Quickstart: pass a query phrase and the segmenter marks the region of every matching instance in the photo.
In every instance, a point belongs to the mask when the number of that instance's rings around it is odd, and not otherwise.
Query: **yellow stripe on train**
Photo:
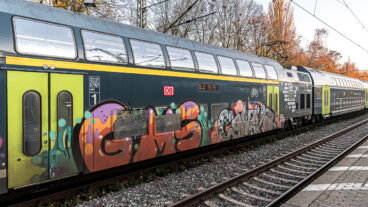
[[[6,58],[6,65],[17,65],[26,66],[43,67],[46,63],[49,67],[52,64],[57,68],[94,71],[113,72],[131,74],[151,75],[160,76],[176,77],[189,78],[199,79],[220,80],[228,81],[247,82],[265,83],[272,84],[279,84],[279,81],[267,80],[253,79],[251,78],[235,77],[218,75],[202,74],[184,72],[170,71],[160,70],[137,68],[128,67],[120,66],[113,66],[97,64],[77,63],[73,62],[61,61],[49,60],[33,58],[28,58],[8,56]]]

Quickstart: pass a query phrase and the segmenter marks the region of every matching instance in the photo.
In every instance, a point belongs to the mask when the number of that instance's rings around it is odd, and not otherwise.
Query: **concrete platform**
[[[332,168],[313,182],[284,204],[281,206],[286,207],[346,207],[351,207],[355,206],[360,207],[368,206],[368,140],[356,149]]]

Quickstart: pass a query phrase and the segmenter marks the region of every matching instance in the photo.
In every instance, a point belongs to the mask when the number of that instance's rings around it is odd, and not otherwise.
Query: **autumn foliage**
[[[269,4],[267,12],[264,12],[262,6],[254,0],[172,0],[164,2],[160,0],[147,0],[147,4],[154,5],[147,10],[147,29],[166,33],[202,42],[262,56],[274,59],[284,66],[295,65],[300,65],[361,79],[368,80],[367,72],[361,72],[353,62],[349,59],[342,64],[342,55],[338,51],[330,50],[325,43],[329,32],[323,28],[315,30],[314,38],[307,46],[301,47],[301,36],[297,35],[294,20],[294,10],[289,0],[273,0]],[[136,25],[137,15],[137,0],[95,0],[97,7],[90,8],[83,5],[84,0],[33,0],[40,3],[64,9],[126,23]],[[210,13],[213,14],[200,19],[196,17]],[[177,22],[177,26],[169,27],[173,22]],[[190,6],[192,8],[182,15]],[[198,19],[195,21],[187,21],[192,19]]]

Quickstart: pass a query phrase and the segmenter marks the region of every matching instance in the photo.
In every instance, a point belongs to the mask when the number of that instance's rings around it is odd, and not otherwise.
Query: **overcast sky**
[[[343,57],[341,61],[346,61],[350,55],[351,61],[356,63],[360,70],[368,70],[368,4],[368,0],[294,0],[294,2],[305,8],[313,14],[315,9],[315,15],[358,44],[367,50],[367,52],[352,43],[319,21],[309,14],[298,7],[294,4],[291,5],[294,7],[294,16],[297,34],[302,37],[302,46],[304,47],[313,39],[316,28],[326,28],[329,32],[327,40],[327,45],[329,49],[339,51]],[[263,5],[265,11],[268,11],[268,4],[273,0],[255,0]],[[355,14],[365,27],[364,30],[363,27],[346,6],[345,7],[344,1]],[[316,1],[317,3],[316,10],[315,7]]]

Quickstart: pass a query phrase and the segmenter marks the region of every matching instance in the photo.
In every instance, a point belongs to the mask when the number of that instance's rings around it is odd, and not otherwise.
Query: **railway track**
[[[244,207],[259,206],[278,206],[294,195],[350,152],[366,140],[368,136],[362,138],[346,136],[348,133],[359,128],[368,123],[367,119],[339,131],[283,156],[256,168],[238,175],[197,193],[175,203],[169,206],[173,207],[194,205],[214,207],[223,206],[240,206]]]
[[[0,205],[25,206],[37,206],[41,202],[51,202],[66,199],[78,194],[80,192],[89,188],[96,189],[106,186],[117,181],[122,182],[126,181],[127,178],[138,177],[143,173],[153,172],[158,168],[164,168],[168,166],[175,166],[178,161],[184,162],[188,162],[202,158],[220,154],[236,147],[239,148],[245,147],[271,141],[280,136],[288,136],[297,133],[303,132],[311,128],[325,125],[354,116],[358,116],[366,114],[368,112],[364,111],[336,117],[311,125],[305,126],[288,131],[284,131],[281,133],[273,132],[260,135],[254,135],[246,138],[230,140],[229,142],[221,143],[217,145],[212,145],[204,148],[187,151],[177,155],[168,156],[127,166],[120,167],[96,173],[73,177],[62,180],[33,187],[18,190],[5,195],[0,196]]]

